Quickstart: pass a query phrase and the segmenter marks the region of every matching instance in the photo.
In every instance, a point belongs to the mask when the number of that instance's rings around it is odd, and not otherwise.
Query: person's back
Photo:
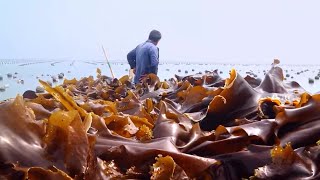
[[[158,50],[156,46],[152,43],[148,41],[147,42],[140,44],[136,49],[136,64],[135,77],[134,82],[137,83],[142,75],[153,73],[153,74],[157,74],[158,68]],[[154,56],[155,57],[150,57],[150,56]]]
[[[161,35],[159,31],[152,30],[149,36],[149,40],[137,46],[135,49],[128,53],[127,58],[131,68],[135,70],[135,74],[134,83],[139,83],[141,77],[147,74],[154,73],[152,74],[157,74],[158,70],[159,58],[159,51],[157,47],[156,46],[160,39],[161,39]]]

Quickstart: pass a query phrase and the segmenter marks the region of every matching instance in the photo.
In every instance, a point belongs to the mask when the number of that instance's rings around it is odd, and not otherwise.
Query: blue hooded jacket
[[[156,75],[158,71],[159,57],[159,49],[149,40],[139,45],[134,49],[128,53],[127,58],[129,64],[131,69],[135,68],[136,70],[134,79],[134,83],[139,83],[141,76],[152,73]]]

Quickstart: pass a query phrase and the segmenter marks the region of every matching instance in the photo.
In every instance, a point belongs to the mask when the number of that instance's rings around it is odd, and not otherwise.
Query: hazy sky
[[[0,0],[0,58],[76,59],[84,60],[91,59],[104,60],[101,45],[105,46],[110,60],[125,60],[126,54],[138,44],[146,40],[151,29],[159,29],[164,36],[159,44],[160,52],[160,61],[188,61],[195,62],[199,61],[216,62],[270,63],[273,58],[279,58],[282,63],[307,64],[320,63],[320,0],[305,1],[299,0],[228,0],[162,0],[158,1],[150,0],[116,0],[112,1],[106,0]]]

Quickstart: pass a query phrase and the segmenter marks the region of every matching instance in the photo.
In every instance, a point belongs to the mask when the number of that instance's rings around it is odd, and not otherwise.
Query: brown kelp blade
[[[77,105],[77,104],[70,95],[67,94],[61,86],[56,86],[58,87],[53,88],[48,84],[45,82],[41,80],[38,81],[44,86],[45,90],[51,94],[57,101],[61,102],[62,105],[68,110],[76,110],[78,111],[82,118],[84,118],[87,116],[87,112],[83,109]]]

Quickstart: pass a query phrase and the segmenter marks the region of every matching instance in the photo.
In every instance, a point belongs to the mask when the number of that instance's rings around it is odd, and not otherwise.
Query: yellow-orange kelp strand
[[[292,164],[292,161],[293,163],[295,157],[295,153],[293,149],[292,148],[290,143],[288,143],[285,148],[283,148],[280,146],[275,146],[271,151],[271,155],[273,162],[273,163],[278,164]]]
[[[86,133],[88,131],[91,126],[92,122],[92,117],[94,113],[92,112],[90,113],[88,113],[83,122],[84,128]]]
[[[56,90],[65,97],[66,100],[77,110],[78,110],[78,111],[81,116],[81,117],[85,117],[87,114],[87,112],[79,106],[77,104],[71,96],[65,91],[64,90],[61,86],[58,86],[54,88],[56,89]]]
[[[119,120],[123,120],[126,119],[122,116],[118,115],[113,115],[113,114],[107,117],[102,118],[104,119],[106,125],[108,125],[112,122],[115,122]]]
[[[259,99],[258,104],[258,115],[262,118],[267,118],[265,119],[272,118],[273,118],[271,114],[271,116],[267,114],[266,109],[265,111],[265,106],[263,105],[270,106],[269,109],[270,107],[275,114],[276,112],[276,110],[274,106],[276,106],[276,107],[281,105],[281,103],[280,99],[276,98],[266,97],[267,98],[263,98]]]
[[[151,140],[153,138],[153,134],[151,129],[145,125],[142,125],[139,129],[135,135],[138,140],[143,141]]]
[[[133,116],[131,115],[129,116],[131,120],[135,125],[135,126],[140,127],[144,125],[145,125],[150,128],[153,128],[154,125],[149,122],[148,119],[139,117],[137,116]]]
[[[149,122],[148,121],[146,118],[141,118],[137,116],[118,115],[111,115],[109,116],[104,118],[106,125],[108,125],[112,122],[117,122],[126,120],[128,117],[129,119],[136,127],[140,127],[144,125],[151,129],[153,128],[153,125]]]
[[[153,99],[147,98],[145,102],[145,105],[147,113],[150,113],[154,108],[152,100]]]
[[[70,110],[74,110],[74,109],[61,94],[45,82],[41,80],[38,81],[44,86],[44,87],[46,91],[52,95],[55,99],[63,104],[66,109]]]
[[[163,156],[159,155],[160,156],[155,159],[157,160],[155,164],[153,164],[151,172],[152,172],[151,180],[162,180],[171,179],[173,176],[176,165],[176,164],[171,156],[161,157]]]
[[[105,110],[109,112],[114,114],[118,114],[118,109],[117,111],[116,103],[112,101],[108,101],[100,99],[96,99],[98,100],[94,100],[93,103],[96,104],[98,103],[99,104],[105,105]]]
[[[166,81],[162,82],[161,83],[161,88],[165,89],[169,89],[170,86],[169,85]]]
[[[58,111],[53,113],[50,117],[48,122],[53,125],[56,126],[61,127],[59,128],[67,129],[67,128],[76,117],[77,115],[78,117],[78,112],[76,110],[73,110],[69,111]]]
[[[105,108],[105,110],[109,112],[114,114],[118,114],[117,109],[113,107],[113,106],[108,104]]]
[[[134,94],[136,93],[134,93],[130,90],[127,91],[128,95],[124,98],[121,100],[124,102],[130,102],[128,101],[133,100],[137,102],[139,101],[137,96]]]
[[[121,84],[121,85],[125,83],[127,81],[129,81],[129,76],[127,75],[122,76],[119,80],[119,81]]]
[[[225,80],[225,84],[224,88],[230,88],[232,86],[234,81],[237,77],[237,73],[235,69],[233,68],[232,68],[230,73],[230,77]]]
[[[64,91],[64,89],[60,86],[56,86],[58,87],[53,88],[50,86],[45,82],[41,80],[38,81],[44,86],[45,90],[51,94],[57,101],[61,102],[64,107],[68,110],[77,110],[81,116],[81,117],[85,118],[87,114],[87,112],[76,104],[76,103],[70,95]]]
[[[71,123],[76,117],[77,115],[79,118],[79,114],[76,110],[64,111],[60,111],[62,110],[55,112],[49,117],[48,124],[46,132],[46,134],[44,137],[44,141],[47,145],[48,144],[52,142],[56,136],[57,131],[57,128],[60,128],[64,130],[65,131],[67,131],[68,127]]]
[[[264,98],[260,98],[259,100],[259,104],[263,103],[264,102],[272,102],[277,105],[280,106],[281,104],[281,102],[279,98],[276,98],[266,97]]]
[[[63,85],[68,85],[73,84],[71,85],[76,85],[76,84],[78,81],[74,78],[70,80],[66,79],[64,79]]]
[[[312,96],[307,93],[303,93],[300,98],[300,99],[299,103],[295,105],[296,108],[300,108],[301,107],[306,103],[308,102],[311,97]]]
[[[101,76],[101,72],[100,68],[97,68],[96,73],[97,71],[97,78],[100,78]]]

